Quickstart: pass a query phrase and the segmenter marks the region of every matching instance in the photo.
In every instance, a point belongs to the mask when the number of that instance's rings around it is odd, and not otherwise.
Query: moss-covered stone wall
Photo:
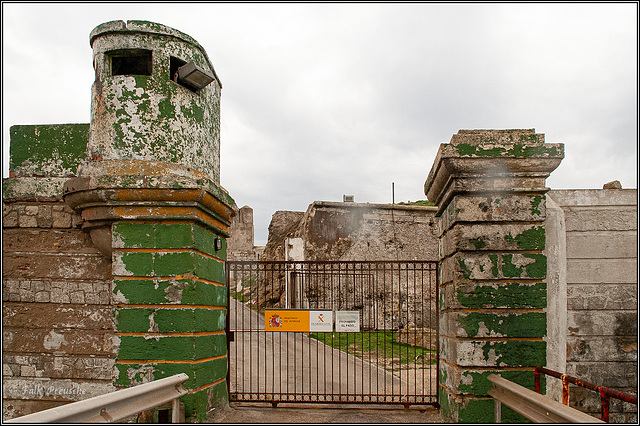
[[[487,375],[496,374],[532,389],[534,366],[546,366],[546,285],[547,263],[545,248],[545,178],[561,161],[563,150],[562,144],[544,144],[544,136],[528,129],[461,131],[452,137],[451,143],[442,145],[425,186],[425,194],[438,205],[440,277],[440,322],[439,401],[443,418],[455,422],[485,423],[494,421],[494,401],[486,392],[492,387]],[[502,414],[503,421],[520,422],[526,419],[505,407]]]

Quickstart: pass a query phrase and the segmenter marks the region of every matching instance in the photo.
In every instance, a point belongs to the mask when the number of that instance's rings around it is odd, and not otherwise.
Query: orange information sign
[[[265,310],[265,331],[274,332],[310,332],[333,331],[333,316],[331,310],[311,310],[287,309],[285,310]]]

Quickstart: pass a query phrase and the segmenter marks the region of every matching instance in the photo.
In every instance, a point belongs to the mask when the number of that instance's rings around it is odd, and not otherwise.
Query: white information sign
[[[314,332],[333,332],[333,312],[330,310],[309,310],[309,331]]]
[[[336,311],[336,332],[360,332],[360,311]]]

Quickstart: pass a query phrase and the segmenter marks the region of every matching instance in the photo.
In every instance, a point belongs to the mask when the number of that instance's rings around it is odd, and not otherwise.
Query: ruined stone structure
[[[269,239],[263,260],[307,260],[311,261],[342,260],[435,260],[437,256],[437,241],[435,219],[436,207],[413,205],[382,204],[316,201],[312,203],[304,214],[300,212],[277,212],[272,219],[269,231]],[[300,247],[297,253],[293,247]],[[283,243],[288,240],[287,246]]]
[[[312,203],[304,214],[300,212],[275,212],[269,228],[269,239],[262,260],[328,261],[414,260],[435,260],[437,252],[437,240],[435,232],[435,207],[415,205],[376,204],[347,202],[325,202],[317,201]],[[280,306],[285,307],[285,281],[269,288],[273,293],[266,299],[279,301]],[[299,295],[295,298],[301,301],[306,299],[306,295]]]
[[[163,25],[140,21],[112,21],[96,27],[90,35],[96,78],[92,87],[91,124],[12,127],[10,178],[3,182],[3,346],[3,408],[5,419],[182,372],[187,373],[189,394],[182,399],[187,419],[204,420],[209,407],[226,401],[227,346],[225,333],[226,293],[224,273],[227,231],[237,207],[229,195],[219,185],[219,109],[221,85],[203,47],[187,35]]]
[[[227,259],[236,261],[249,260],[258,260],[264,248],[254,246],[254,236],[253,209],[247,205],[239,209],[238,214],[234,217],[231,225],[229,228],[229,237],[227,240]]]

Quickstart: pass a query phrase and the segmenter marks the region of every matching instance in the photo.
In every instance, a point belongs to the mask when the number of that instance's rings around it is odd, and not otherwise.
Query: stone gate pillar
[[[486,376],[497,373],[507,379],[533,389],[533,367],[546,365],[546,280],[547,262],[545,248],[545,180],[560,163],[564,155],[563,144],[544,144],[544,135],[530,130],[460,130],[447,145],[442,143],[425,185],[425,192],[429,200],[438,205],[440,277],[439,301],[440,321],[439,400],[443,417],[450,422],[494,422],[494,400],[486,394],[491,385]],[[520,421],[524,418],[505,407],[502,414],[504,421]]]
[[[96,27],[90,35],[96,78],[92,88],[91,121],[86,160],[78,168],[77,177],[64,183],[64,201],[82,216],[83,229],[89,233],[95,246],[111,260],[116,330],[119,341],[115,385],[128,386],[180,373],[190,375],[185,387],[191,392],[182,399],[187,419],[204,421],[211,406],[226,403],[227,345],[224,329],[227,305],[224,266],[229,225],[236,209],[234,201],[219,185],[220,83],[204,49],[189,36],[166,26],[145,21],[112,21]]]

